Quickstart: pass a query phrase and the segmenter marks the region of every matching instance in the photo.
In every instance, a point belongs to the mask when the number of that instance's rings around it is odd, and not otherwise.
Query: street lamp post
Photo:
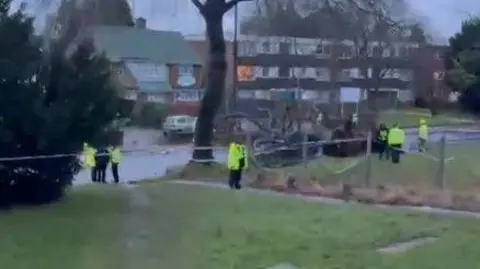
[[[237,88],[238,74],[237,75],[238,55],[238,3],[234,8],[234,30],[233,51],[233,81],[231,99],[231,110],[234,111],[236,110]]]

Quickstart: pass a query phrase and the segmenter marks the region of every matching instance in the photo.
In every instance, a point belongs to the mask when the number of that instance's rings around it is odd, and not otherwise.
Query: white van
[[[193,135],[195,130],[195,126],[197,121],[197,117],[195,117],[187,115],[173,115],[171,116],[167,116],[163,125],[163,131],[165,136],[168,136],[174,134],[180,134]]]

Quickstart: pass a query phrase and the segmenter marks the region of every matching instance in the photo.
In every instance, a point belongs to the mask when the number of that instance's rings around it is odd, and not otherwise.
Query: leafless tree
[[[257,4],[259,10],[244,24],[249,31],[264,35],[269,34],[273,35],[277,34],[297,36],[301,35],[305,37],[320,38],[326,35],[334,37],[338,34],[334,50],[335,58],[342,54],[356,60],[359,64],[360,74],[359,78],[362,82],[363,97],[368,93],[369,109],[376,114],[378,106],[379,93],[385,79],[394,71],[388,59],[382,58],[391,52],[395,45],[409,40],[414,33],[411,28],[412,22],[408,16],[410,11],[408,6],[404,0],[298,0],[294,1],[288,0],[277,1],[259,0]],[[341,70],[338,61],[334,61],[331,72],[333,90],[338,89],[339,74]],[[403,61],[406,67],[409,59],[405,57],[404,59],[395,59],[395,61]],[[276,16],[283,12],[281,22]],[[335,108],[331,106],[330,113],[334,113]],[[344,39],[349,40],[351,44],[345,44]],[[412,35],[406,35],[409,31]],[[418,27],[413,30],[422,29]]]
[[[206,33],[209,46],[208,51],[207,78],[207,85],[205,94],[202,100],[198,116],[198,121],[195,132],[195,146],[196,148],[193,152],[192,159],[204,161],[213,160],[213,153],[211,148],[213,136],[214,120],[223,99],[225,88],[225,81],[227,69],[227,64],[225,56],[226,52],[226,48],[223,27],[223,20],[224,14],[236,6],[239,2],[246,2],[251,0],[216,0],[205,0],[203,3],[199,0],[191,0],[205,20],[206,26]]]

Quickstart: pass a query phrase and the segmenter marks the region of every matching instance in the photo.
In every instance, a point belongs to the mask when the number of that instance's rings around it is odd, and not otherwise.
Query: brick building
[[[91,40],[98,53],[104,53],[111,63],[115,73],[120,92],[126,99],[162,103],[198,102],[204,95],[204,80],[201,60],[181,33],[172,31],[160,31],[147,29],[145,18],[138,18],[135,27],[119,26],[94,26],[86,27],[75,39],[68,51],[70,54],[78,44],[85,40]]]

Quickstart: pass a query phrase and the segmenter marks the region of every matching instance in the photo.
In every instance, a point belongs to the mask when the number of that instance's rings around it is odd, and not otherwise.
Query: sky
[[[193,4],[188,0],[130,0],[135,17],[141,16],[147,19],[147,26],[152,29],[180,31],[187,35],[202,35],[204,31],[204,22]],[[474,14],[480,14],[480,0],[407,0],[415,14],[428,24],[430,29],[438,38],[446,40],[460,29],[461,21]],[[227,31],[232,31],[234,25],[233,12],[229,12],[225,17],[224,24]],[[36,13],[44,13],[39,11],[39,7],[34,4],[28,8]],[[248,3],[242,3],[240,7],[240,13],[245,7]],[[15,0],[17,4],[23,0]],[[39,21],[39,26],[43,23]]]

